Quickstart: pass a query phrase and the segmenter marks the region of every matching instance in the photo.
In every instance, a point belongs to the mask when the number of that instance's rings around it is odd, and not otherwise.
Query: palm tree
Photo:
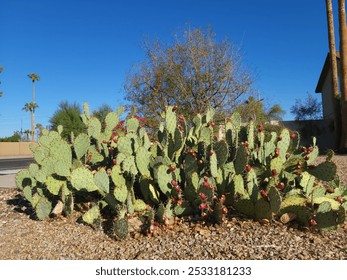
[[[29,141],[29,134],[31,134],[31,131],[28,129],[24,131],[24,133],[26,136],[26,141]]]
[[[26,103],[22,109],[23,111],[24,109],[27,113],[29,111],[31,114],[31,128],[33,128],[34,124],[34,119],[35,109],[39,107],[38,106],[36,103],[32,102],[28,103]],[[31,139],[33,143],[34,141],[34,133],[32,129],[31,131]]]
[[[340,41],[340,47],[341,69],[340,71],[341,75],[340,81],[341,87],[341,133],[340,150],[343,152],[347,151],[347,34],[346,17],[345,4],[345,0],[338,0],[339,29]]]
[[[333,110],[334,118],[335,148],[338,149],[339,147],[340,138],[341,130],[341,118],[339,100],[339,96],[338,73],[336,55],[335,39],[334,22],[333,15],[332,0],[326,0],[327,21],[328,29],[329,53],[330,51],[330,61],[332,72],[332,76],[331,83],[333,91],[332,98]]]
[[[31,111],[31,134],[32,142],[34,142],[35,136],[34,138],[35,130],[35,108],[38,108],[37,104],[35,102],[35,85],[34,87],[35,81],[40,81],[40,77],[37,74],[33,73],[27,75],[31,79],[32,83],[32,96],[31,109],[29,108],[30,113]],[[26,111],[28,111],[27,108]]]
[[[38,124],[37,123],[35,127],[37,131],[37,138],[38,138],[42,135],[43,125],[39,123]]]

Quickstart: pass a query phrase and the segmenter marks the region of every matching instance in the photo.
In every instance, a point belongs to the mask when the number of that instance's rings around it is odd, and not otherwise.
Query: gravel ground
[[[79,217],[78,212],[66,218],[61,216],[43,221],[35,221],[30,216],[30,209],[19,192],[13,189],[1,189],[0,194],[0,259],[40,259],[95,260],[116,259],[131,260],[136,259],[157,260],[178,260],[200,259],[243,260],[282,259],[347,260],[347,222],[336,231],[320,233],[310,229],[298,229],[296,225],[286,226],[276,222],[264,224],[250,220],[233,217],[220,226],[210,226],[195,222],[177,220],[176,224],[164,230],[159,230],[157,235],[150,237],[139,234],[135,230],[123,241],[116,240],[108,236],[100,229],[94,229],[76,222]],[[338,165],[341,178],[347,184],[347,156],[336,156],[334,159]],[[137,219],[133,219],[131,223],[135,229]]]

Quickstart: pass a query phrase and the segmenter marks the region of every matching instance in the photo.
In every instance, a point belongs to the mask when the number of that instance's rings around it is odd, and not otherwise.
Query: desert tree
[[[322,118],[322,108],[321,104],[314,96],[307,92],[307,96],[305,100],[297,99],[295,100],[295,104],[290,108],[290,112],[294,115],[294,119],[297,121],[308,120],[317,120]]]
[[[252,91],[253,75],[245,68],[239,51],[226,39],[218,41],[214,32],[209,28],[205,31],[200,28],[186,30],[181,36],[177,35],[171,44],[164,44],[158,41],[144,44],[145,54],[145,59],[133,68],[129,74],[125,84],[126,100],[137,107],[138,114],[146,117],[149,124],[155,127],[158,121],[159,112],[169,105],[178,105],[178,113],[183,113],[187,116],[192,116],[206,111],[208,107],[214,107],[220,114],[221,118],[239,104],[243,96]]]
[[[250,96],[244,103],[240,105],[235,109],[241,116],[243,122],[247,122],[251,120],[257,124],[269,122],[274,121],[278,121],[282,120],[282,116],[286,113],[279,104],[275,104],[270,107],[264,105],[264,99],[257,99],[252,96]]]
[[[63,125],[63,130],[62,135],[65,139],[70,140],[71,133],[72,131],[76,137],[78,134],[86,131],[86,127],[82,121],[80,115],[81,117],[82,110],[80,106],[76,103],[71,104],[67,101],[63,101],[59,104],[58,108],[50,119],[49,121],[51,125],[51,130],[56,130],[59,125]]]

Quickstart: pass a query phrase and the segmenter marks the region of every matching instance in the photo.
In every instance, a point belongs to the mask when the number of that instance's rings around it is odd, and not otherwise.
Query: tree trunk
[[[35,142],[35,118],[34,111],[35,113],[35,109],[34,107],[32,108],[31,113],[31,141],[34,142]],[[32,80],[32,105],[34,106],[35,102],[35,93],[34,80]]]
[[[341,152],[347,152],[347,32],[346,19],[345,4],[345,0],[338,0],[339,25],[340,41],[340,46],[341,68],[340,73],[341,95],[341,135],[340,148]]]
[[[338,76],[337,62],[336,57],[335,37],[334,24],[333,15],[332,0],[326,0],[327,21],[328,27],[328,36],[330,56],[330,61],[332,72],[332,80],[331,80],[333,92],[332,97],[331,95],[332,100],[333,110],[335,139],[334,146],[335,149],[339,149],[339,145],[341,137],[341,118],[339,100]]]

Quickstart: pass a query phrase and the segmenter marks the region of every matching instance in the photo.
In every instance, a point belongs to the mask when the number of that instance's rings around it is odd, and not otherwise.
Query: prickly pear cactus
[[[162,121],[157,132],[157,140],[150,140],[143,123],[145,119],[131,114],[122,121],[121,116],[123,109],[108,113],[103,124],[91,114],[88,104],[84,104],[84,112],[81,117],[86,127],[85,132],[71,138],[71,144],[61,138],[61,126],[58,132],[44,130],[36,145],[30,145],[35,161],[27,170],[20,171],[16,176],[16,183],[26,199],[30,202],[38,219],[44,219],[52,215],[69,214],[76,209],[83,209],[82,219],[86,224],[101,225],[105,220],[112,222],[111,231],[120,239],[124,239],[128,233],[127,217],[137,212],[147,211],[155,213],[155,221],[165,225],[175,216],[198,215],[207,222],[224,223],[229,212],[256,219],[279,219],[288,222],[288,218],[306,226],[312,226],[322,230],[332,230],[345,221],[345,209],[347,209],[347,186],[343,186],[336,175],[337,166],[333,161],[333,154],[330,152],[325,162],[314,164],[320,152],[314,138],[310,147],[300,147],[300,135],[285,128],[268,125],[256,125],[252,122],[242,125],[240,114],[234,113],[225,120],[225,135],[217,140],[216,127],[214,117],[215,111],[210,109],[204,114],[198,114],[189,121],[183,116],[176,114],[179,110],[177,106],[168,106],[162,114]],[[80,204],[82,200],[89,205],[87,210]]]

